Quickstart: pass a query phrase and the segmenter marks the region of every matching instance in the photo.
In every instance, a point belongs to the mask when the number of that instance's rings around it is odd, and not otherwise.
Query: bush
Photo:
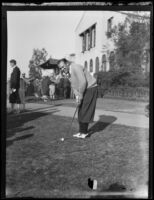
[[[122,86],[127,87],[134,87],[132,88],[141,87],[149,87],[149,73],[145,74],[142,74],[144,73],[138,71],[136,72],[127,71],[121,70],[116,70],[118,71],[99,72],[95,74],[97,78],[97,82],[101,89],[106,90],[109,88],[113,87],[113,88]]]

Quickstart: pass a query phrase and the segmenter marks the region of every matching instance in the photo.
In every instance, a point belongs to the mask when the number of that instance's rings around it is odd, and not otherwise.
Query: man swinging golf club
[[[73,135],[74,137],[81,138],[86,138],[88,134],[88,126],[90,122],[93,122],[95,111],[97,96],[98,93],[96,79],[85,69],[84,69],[82,65],[76,64],[71,62],[64,58],[60,60],[59,59],[58,64],[59,68],[66,73],[70,72],[71,76],[71,86],[75,95],[77,104],[78,104],[78,115],[79,129],[79,133]]]

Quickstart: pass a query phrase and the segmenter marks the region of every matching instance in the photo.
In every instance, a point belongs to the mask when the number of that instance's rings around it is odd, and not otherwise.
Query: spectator
[[[64,97],[64,77],[61,77],[59,82],[58,85],[59,97],[62,98]]]
[[[42,96],[41,89],[41,80],[39,80],[38,83],[38,96],[41,97]]]
[[[12,59],[11,61],[10,59],[10,64],[13,69],[12,74],[11,72],[10,85],[10,92],[9,101],[11,104],[11,113],[18,112],[16,113],[20,113],[20,106],[21,102],[19,94],[20,82],[20,70],[16,65],[16,60]],[[15,104],[17,104],[17,112],[15,109]]]
[[[31,80],[30,79],[29,84],[26,90],[26,96],[33,96],[34,95],[34,91],[35,91],[33,82],[35,81]]]
[[[55,86],[55,92],[56,98],[59,98],[61,90],[61,84],[62,74],[60,73],[56,73],[56,77],[55,75],[56,81],[56,86],[55,84],[56,88]]]
[[[40,80],[37,78],[36,78],[33,83],[34,83],[34,94],[36,98],[39,98],[41,96],[41,92],[40,89],[41,91],[40,84]]]
[[[55,99],[55,88],[56,80],[54,72],[54,70],[51,74],[50,78],[51,84],[49,86],[49,94],[51,99]]]
[[[30,84],[30,82],[25,78],[25,74],[22,74],[22,78],[20,78],[20,85],[19,94],[21,102],[21,103],[23,106],[22,111],[25,111],[25,96],[26,88],[26,84]]]
[[[48,76],[44,76],[41,83],[42,89],[42,99],[46,102],[48,98],[49,94],[49,86],[51,83],[51,81],[49,77]]]
[[[64,98],[69,98],[70,96],[70,88],[71,88],[69,79],[66,77],[64,79]]]

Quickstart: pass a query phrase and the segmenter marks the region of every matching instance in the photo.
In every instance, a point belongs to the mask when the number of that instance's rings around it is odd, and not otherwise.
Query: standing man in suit
[[[70,72],[71,76],[71,86],[73,89],[76,99],[76,101],[78,105],[78,115],[79,129],[79,133],[72,135],[75,137],[82,138],[86,138],[88,134],[88,127],[89,123],[93,122],[95,112],[97,97],[98,92],[96,80],[87,70],[83,68],[83,66],[73,63],[70,62],[64,58],[60,60],[59,59],[58,64],[59,68],[66,73]]]
[[[15,104],[17,104],[17,113],[20,113],[20,106],[21,102],[19,94],[20,82],[20,70],[16,65],[16,60],[12,59],[11,61],[10,59],[10,64],[13,69],[12,74],[11,72],[10,85],[10,92],[9,101],[11,104],[11,113],[14,113],[16,111],[15,108]]]
[[[19,110],[24,112],[26,109],[25,105],[26,105],[25,97],[26,89],[27,85],[29,85],[31,80],[32,82],[35,78],[34,77],[28,78],[25,77],[25,73],[23,73],[21,78],[20,79],[20,84],[19,95],[22,106],[22,109],[21,107],[19,108],[23,110]]]

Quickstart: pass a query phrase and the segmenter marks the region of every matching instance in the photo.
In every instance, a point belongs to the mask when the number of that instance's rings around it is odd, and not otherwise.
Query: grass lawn
[[[46,113],[36,112],[34,113],[30,113],[7,117],[7,149],[6,172],[6,186],[11,190],[10,197],[68,197],[91,197],[93,191],[88,186],[88,179],[89,177],[97,179],[98,183],[98,188],[96,195],[102,192],[121,191],[125,192],[134,191],[140,186],[147,184],[148,178],[148,145],[149,129],[136,128],[107,123],[101,121],[91,124],[91,136],[85,139],[77,139],[72,137],[72,134],[78,130],[78,126],[77,121],[74,121],[72,133],[68,131],[71,119],[72,118],[52,115],[52,113]],[[66,138],[63,142],[59,139],[62,137]]]

